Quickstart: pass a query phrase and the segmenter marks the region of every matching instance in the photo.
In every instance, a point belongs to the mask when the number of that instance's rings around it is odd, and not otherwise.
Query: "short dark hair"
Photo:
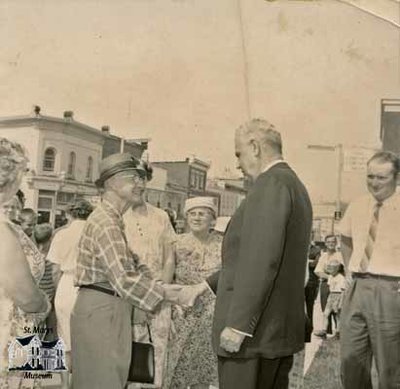
[[[393,167],[393,172],[395,177],[400,171],[400,160],[398,156],[394,153],[389,151],[380,151],[376,153],[367,161],[367,166],[373,161],[377,161],[381,163],[391,163]]]
[[[89,201],[83,199],[79,199],[74,203],[70,205],[69,204],[68,210],[70,214],[71,214],[73,218],[78,219],[86,220],[93,210],[93,207]]]
[[[37,243],[45,243],[49,241],[52,237],[53,233],[53,227],[48,223],[42,223],[44,224],[39,224],[35,226],[34,232],[34,236]]]
[[[25,216],[37,217],[37,215],[35,211],[31,208],[25,208],[21,210],[20,214],[20,218],[24,217]]]

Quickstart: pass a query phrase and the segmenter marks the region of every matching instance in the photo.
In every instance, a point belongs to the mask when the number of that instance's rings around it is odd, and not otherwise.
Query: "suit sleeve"
[[[244,211],[241,233],[239,254],[235,276],[233,294],[227,317],[226,326],[249,334],[253,334],[263,310],[267,304],[281,263],[286,234],[286,228],[291,210],[291,200],[288,188],[274,177],[269,177],[261,181],[256,182],[255,186],[249,194]]]

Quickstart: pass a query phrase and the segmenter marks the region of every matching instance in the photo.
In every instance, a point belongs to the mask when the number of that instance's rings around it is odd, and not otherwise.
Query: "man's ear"
[[[254,156],[258,157],[259,155],[260,157],[261,152],[260,143],[253,139],[251,140],[250,141],[250,146]]]

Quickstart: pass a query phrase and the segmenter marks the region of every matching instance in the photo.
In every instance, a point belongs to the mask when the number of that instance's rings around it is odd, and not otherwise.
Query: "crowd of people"
[[[20,145],[4,138],[0,139],[0,230],[1,239],[0,258],[4,271],[0,273],[0,310],[1,367],[0,388],[40,387],[41,383],[8,370],[8,343],[28,328],[47,328],[43,336],[63,338],[67,371],[62,372],[62,387],[78,389],[114,389],[135,388],[182,389],[193,388],[248,389],[288,388],[296,379],[303,379],[304,342],[310,341],[315,300],[319,294],[324,317],[323,327],[314,331],[315,336],[324,339],[335,329],[335,337],[340,339],[342,384],[345,389],[371,388],[371,366],[374,359],[381,389],[400,388],[400,249],[395,234],[400,218],[400,199],[396,187],[400,164],[398,157],[388,152],[378,152],[368,161],[366,182],[369,194],[350,204],[340,224],[340,236],[326,235],[323,249],[311,241],[312,207],[306,188],[282,156],[282,139],[275,127],[263,119],[254,119],[239,127],[235,134],[235,151],[239,169],[253,181],[249,193],[230,220],[221,219],[216,223],[218,211],[211,197],[188,198],[184,210],[188,231],[177,235],[169,214],[145,201],[146,183],[153,178],[151,165],[128,154],[114,154],[101,161],[97,184],[102,200],[95,208],[86,200],[80,198],[68,207],[68,224],[54,231],[49,224],[37,224],[36,211],[24,207],[23,193],[18,191],[29,157]],[[133,342],[153,343],[155,354],[154,383],[128,383]]]

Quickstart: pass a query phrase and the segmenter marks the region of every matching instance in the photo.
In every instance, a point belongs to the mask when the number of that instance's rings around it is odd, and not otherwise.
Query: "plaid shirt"
[[[75,274],[75,286],[83,285],[100,284],[110,285],[122,298],[126,299],[133,305],[147,311],[153,311],[164,298],[164,289],[151,278],[151,273],[145,265],[138,264],[137,258],[128,248],[124,230],[122,215],[108,202],[104,200],[89,217],[84,228],[78,247],[79,252]]]

